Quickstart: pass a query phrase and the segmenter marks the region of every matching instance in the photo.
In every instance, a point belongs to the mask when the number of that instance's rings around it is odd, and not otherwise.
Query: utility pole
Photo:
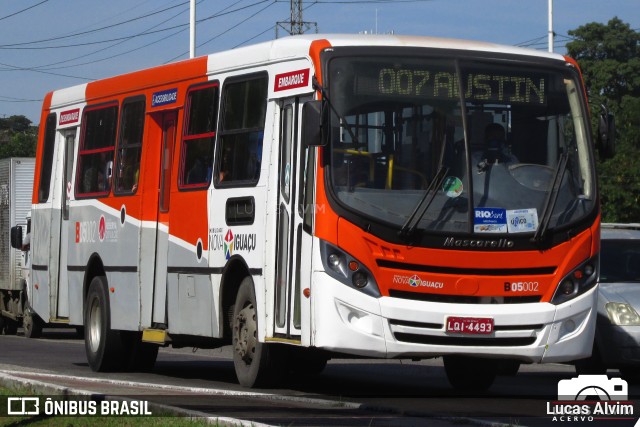
[[[195,23],[196,17],[196,4],[195,0],[191,0],[190,3],[190,58],[194,58],[195,56],[196,32],[195,33],[196,21]]]
[[[285,30],[290,35],[296,35],[303,34],[314,26],[315,28],[315,32],[318,32],[317,22],[308,22],[303,20],[303,15],[302,0],[291,0],[290,20],[286,21],[280,21],[276,23],[276,38],[278,38],[278,29],[279,27]]]
[[[554,43],[553,20],[553,0],[548,0],[548,50],[551,54],[552,53],[554,48]]]

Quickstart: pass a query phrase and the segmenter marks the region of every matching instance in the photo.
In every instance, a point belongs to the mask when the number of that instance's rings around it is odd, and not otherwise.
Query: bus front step
[[[171,341],[169,336],[166,330],[158,329],[144,329],[142,336],[142,341],[145,342],[153,343],[162,345],[166,344]]]

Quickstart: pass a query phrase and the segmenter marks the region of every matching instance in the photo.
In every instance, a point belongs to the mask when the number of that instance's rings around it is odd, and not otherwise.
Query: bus
[[[576,62],[562,55],[472,41],[389,35],[301,35],[221,52],[49,92],[43,102],[32,202],[30,305],[43,322],[83,327],[87,359],[93,371],[152,370],[160,346],[213,348],[231,344],[236,375],[241,385],[251,387],[272,384],[290,372],[320,372],[331,357],[418,359],[442,357],[448,379],[455,389],[487,389],[498,375],[516,372],[521,363],[566,362],[591,355],[596,312],[600,217],[592,130],[584,86]]]

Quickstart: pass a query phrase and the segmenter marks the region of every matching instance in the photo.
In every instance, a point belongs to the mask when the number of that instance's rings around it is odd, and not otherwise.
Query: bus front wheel
[[[251,277],[246,277],[242,282],[237,293],[232,320],[232,336],[233,356],[235,371],[239,382],[242,386],[249,387],[265,386],[274,382],[277,378],[281,378],[284,372],[284,361],[283,354],[279,355],[278,348],[273,345],[260,342],[258,338],[258,318],[256,299],[253,281]]]
[[[107,291],[107,282],[105,276],[96,276],[91,281],[84,308],[85,342],[85,349],[88,361],[90,366],[93,371],[103,372],[115,370],[122,366],[122,344],[119,332],[111,329],[109,299]]]
[[[450,383],[456,390],[472,392],[477,392],[486,391],[493,384],[498,372],[498,365],[496,360],[456,355],[443,356],[445,371],[448,379]]]

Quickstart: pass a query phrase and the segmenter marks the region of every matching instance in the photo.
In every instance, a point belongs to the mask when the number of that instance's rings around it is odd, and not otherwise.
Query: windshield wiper
[[[315,75],[312,79],[312,86],[314,90],[319,90],[321,93],[323,98],[327,103],[332,112],[339,118],[341,127],[345,128],[350,136],[353,143],[359,144],[359,140],[349,124],[346,120],[344,116],[337,112],[337,111],[332,104],[323,86],[319,84],[319,83]]]
[[[437,189],[440,188],[442,182],[450,169],[441,164],[440,166],[424,195],[402,227],[399,232],[399,236],[406,238],[412,236],[416,229],[419,223],[433,201],[437,193]]]
[[[542,215],[540,219],[538,227],[531,241],[535,243],[539,243],[543,241],[547,232],[552,215],[560,192],[560,188],[564,178],[567,168],[569,156],[566,152],[562,153],[555,172],[552,187],[545,201],[545,204]]]

